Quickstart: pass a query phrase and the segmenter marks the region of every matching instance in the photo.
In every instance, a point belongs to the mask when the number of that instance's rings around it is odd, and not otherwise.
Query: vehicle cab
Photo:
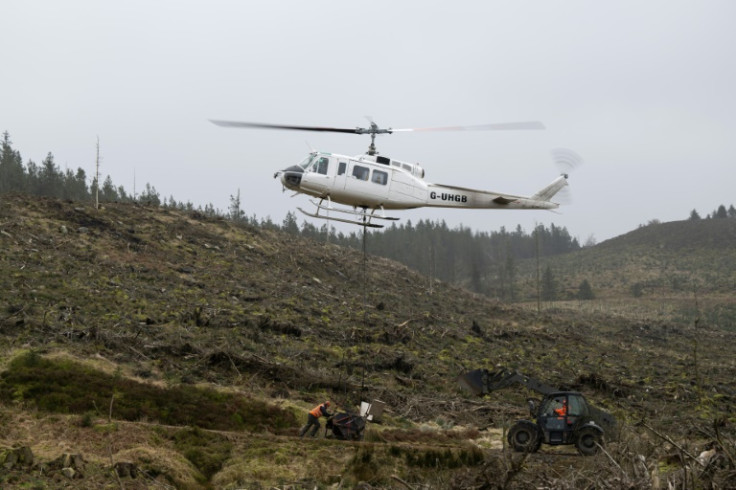
[[[578,422],[590,416],[587,402],[582,394],[577,392],[558,392],[547,395],[540,404],[539,409],[536,415],[539,426],[543,429],[546,444],[569,444],[572,440],[573,431],[577,426]]]

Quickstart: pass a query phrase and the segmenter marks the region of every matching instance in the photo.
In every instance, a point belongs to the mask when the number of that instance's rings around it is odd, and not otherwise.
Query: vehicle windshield
[[[556,396],[546,400],[541,413],[547,416],[554,416],[561,415],[563,408],[567,406],[567,401],[565,396]],[[566,414],[566,407],[564,410]]]
[[[303,161],[298,164],[298,166],[306,170],[313,162],[315,159],[317,155],[315,154],[310,154],[310,155],[306,157]]]

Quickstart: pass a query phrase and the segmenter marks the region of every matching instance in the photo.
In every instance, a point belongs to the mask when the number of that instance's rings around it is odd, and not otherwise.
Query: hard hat
[[[330,406],[330,401],[326,401],[325,404],[326,406]]]

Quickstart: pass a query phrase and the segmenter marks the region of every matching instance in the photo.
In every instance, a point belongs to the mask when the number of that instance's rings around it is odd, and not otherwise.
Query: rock
[[[704,467],[708,465],[712,460],[716,456],[717,452],[715,448],[701,452],[697,458],[698,462]]]
[[[18,460],[18,456],[13,450],[3,449],[0,453],[0,462],[6,470],[10,470],[17,464]]]
[[[32,466],[34,462],[34,457],[31,449],[27,446],[23,446],[19,448],[18,447],[17,451],[19,455],[19,463],[25,466]]]
[[[61,471],[63,475],[70,479],[74,478],[76,474],[76,472],[73,468],[69,467],[64,467]]]
[[[127,477],[136,478],[138,474],[137,466],[133,463],[129,462],[118,462],[114,464],[114,469],[120,478]]]
[[[65,225],[61,225],[59,228],[60,233],[64,234],[65,236],[68,232],[68,230],[66,226]]]
[[[54,460],[49,463],[49,466],[53,468],[71,468],[77,470],[82,470],[84,467],[84,460],[81,454],[64,453]]]
[[[8,470],[12,469],[17,466],[32,466],[34,461],[34,457],[30,448],[26,446],[24,446],[17,448],[4,448],[0,449],[0,465]]]

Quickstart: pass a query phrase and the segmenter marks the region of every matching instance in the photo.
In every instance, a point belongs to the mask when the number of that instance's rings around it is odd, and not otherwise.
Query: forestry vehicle
[[[536,452],[542,443],[553,445],[574,445],[582,455],[595,455],[603,445],[605,438],[613,438],[616,430],[616,420],[611,414],[590,405],[582,394],[576,391],[560,390],[549,386],[535,379],[517,372],[503,369],[492,373],[484,369],[478,369],[459,376],[458,381],[462,387],[480,396],[516,383],[520,384],[543,395],[541,402],[530,398],[529,405],[531,420],[519,420],[509,430],[507,438],[509,445],[515,450],[521,452]]]

